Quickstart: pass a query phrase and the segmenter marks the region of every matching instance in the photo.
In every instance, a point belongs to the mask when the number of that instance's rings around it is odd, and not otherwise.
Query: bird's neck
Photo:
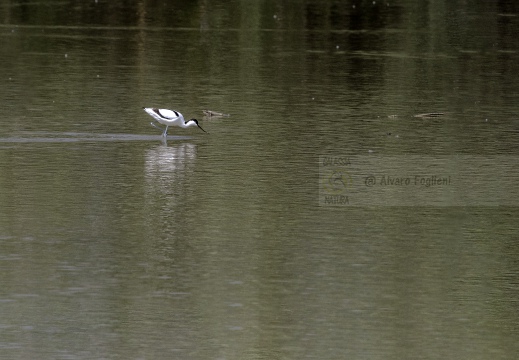
[[[190,121],[184,122],[181,126],[181,127],[186,128],[194,126],[196,126],[196,123],[194,121],[188,120]]]

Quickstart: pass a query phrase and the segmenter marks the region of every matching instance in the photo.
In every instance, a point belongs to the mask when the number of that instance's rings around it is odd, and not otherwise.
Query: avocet
[[[162,136],[167,137],[168,126],[177,126],[182,128],[186,128],[196,126],[205,132],[199,124],[197,119],[191,119],[185,122],[183,115],[179,112],[174,110],[153,108],[148,108],[144,107],[143,110],[147,112],[151,116],[158,122],[166,126],[164,130],[152,122],[150,124],[155,127],[163,131]]]

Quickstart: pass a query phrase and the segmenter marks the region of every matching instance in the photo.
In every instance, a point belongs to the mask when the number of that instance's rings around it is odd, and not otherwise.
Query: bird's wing
[[[161,116],[168,119],[174,119],[179,117],[180,116],[178,112],[173,110],[165,109],[157,109],[157,113]]]

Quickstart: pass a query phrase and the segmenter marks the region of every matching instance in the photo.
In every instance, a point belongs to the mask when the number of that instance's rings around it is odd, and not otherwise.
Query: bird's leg
[[[164,131],[164,129],[156,125],[155,123],[151,122],[150,121],[150,125],[151,125],[156,128],[162,131]]]
[[[165,137],[167,137],[167,133],[168,127],[167,125],[163,133],[164,138]]]

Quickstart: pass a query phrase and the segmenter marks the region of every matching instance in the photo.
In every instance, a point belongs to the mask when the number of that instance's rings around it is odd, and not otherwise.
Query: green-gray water
[[[222,1],[163,2],[91,1],[0,1],[0,359],[514,359],[519,351],[518,281],[519,275],[518,206],[453,206],[448,200],[438,206],[391,206],[327,206],[320,203],[320,156],[377,157],[380,161],[397,156],[447,157],[461,155],[490,159],[504,156],[512,162],[519,156],[519,7],[515,2],[387,1]],[[142,106],[171,108],[200,120],[204,130],[171,128],[165,143]],[[203,109],[230,113],[230,117],[203,119]],[[507,193],[503,183],[495,180],[492,191]],[[416,117],[427,112],[441,115]]]

